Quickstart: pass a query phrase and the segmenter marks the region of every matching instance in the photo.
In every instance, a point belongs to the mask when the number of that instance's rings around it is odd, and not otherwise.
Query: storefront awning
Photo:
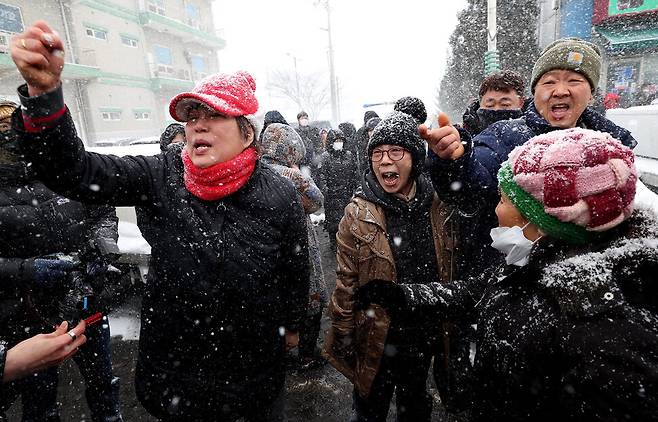
[[[597,28],[597,31],[607,39],[613,49],[632,48],[645,48],[658,46],[658,28],[653,28],[647,29],[623,31]]]

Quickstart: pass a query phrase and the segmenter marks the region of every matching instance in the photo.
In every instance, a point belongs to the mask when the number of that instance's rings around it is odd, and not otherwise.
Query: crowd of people
[[[595,45],[576,38],[559,39],[540,53],[528,85],[516,72],[506,71],[487,76],[459,126],[442,114],[428,125],[425,105],[415,97],[402,97],[388,116],[365,112],[362,128],[345,121],[336,128],[316,128],[302,110],[293,128],[276,109],[266,112],[262,130],[254,117],[259,109],[254,78],[246,72],[211,75],[171,100],[169,111],[177,122],[162,133],[160,155],[115,157],[85,151],[65,102],[60,80],[64,65],[62,40],[41,20],[13,39],[10,53],[26,83],[17,88],[21,105],[0,105],[0,144],[2,317],[0,360],[2,412],[22,393],[24,421],[59,420],[56,402],[57,364],[73,355],[83,374],[92,421],[122,421],[109,348],[109,323],[94,327],[89,302],[111,287],[114,268],[104,251],[116,244],[116,206],[136,206],[139,228],[152,249],[143,298],[135,385],[138,398],[148,413],[161,421],[283,421],[284,384],[290,351],[297,350],[296,368],[302,370],[329,363],[353,384],[352,421],[385,421],[394,396],[397,421],[430,421],[433,403],[427,387],[431,372],[445,409],[471,421],[579,420],[658,420],[658,288],[653,278],[658,266],[658,217],[634,207],[637,178],[631,133],[608,120],[591,106],[601,72],[601,55]],[[337,267],[322,262],[317,231],[309,216],[322,209]],[[324,274],[336,271],[336,288],[328,292]],[[331,321],[324,336],[319,326],[325,309]]]

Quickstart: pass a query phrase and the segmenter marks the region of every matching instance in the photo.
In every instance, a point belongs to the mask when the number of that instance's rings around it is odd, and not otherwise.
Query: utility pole
[[[330,81],[331,104],[332,112],[332,122],[334,125],[338,124],[339,118],[338,104],[337,97],[338,97],[334,63],[334,56],[332,40],[331,25],[331,17],[330,0],[326,0],[325,4],[327,19],[328,48]]]
[[[299,98],[300,92],[299,77],[297,65],[297,57],[291,53],[287,53],[285,54],[292,58],[294,66],[294,67],[296,86],[297,91],[296,94]]]
[[[490,74],[500,70],[499,55],[497,48],[497,24],[496,20],[497,10],[497,4],[496,0],[487,0],[487,51],[484,58],[485,66],[485,74]]]

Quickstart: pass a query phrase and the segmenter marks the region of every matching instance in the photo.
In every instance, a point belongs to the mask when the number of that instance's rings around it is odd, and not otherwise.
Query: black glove
[[[69,283],[69,287],[62,300],[58,302],[58,317],[69,322],[72,325],[76,324],[82,319],[92,314],[95,309],[95,297],[93,288],[85,281],[85,276],[79,272],[73,272]]]
[[[377,304],[384,308],[390,315],[399,313],[406,306],[406,300],[402,287],[393,282],[381,280],[372,280],[363,286],[357,289],[355,296],[356,303],[359,309],[365,309],[371,304]]]
[[[68,260],[54,259],[34,259],[33,261],[29,260],[25,261],[25,265],[24,270],[28,273],[34,284],[40,287],[49,287],[66,279],[70,272],[75,268],[76,264]]]

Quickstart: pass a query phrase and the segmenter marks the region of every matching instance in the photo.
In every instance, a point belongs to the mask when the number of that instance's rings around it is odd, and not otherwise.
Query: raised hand
[[[64,61],[64,48],[62,40],[57,33],[50,28],[46,22],[41,20],[36,22],[22,33],[13,37],[11,44],[11,56],[23,78],[27,82],[29,96],[35,96],[53,90],[60,84]]]
[[[424,124],[419,126],[419,133],[422,138],[426,140],[430,149],[438,156],[442,159],[449,160],[455,160],[459,158],[464,154],[464,150],[459,133],[456,128],[450,124],[449,118],[445,113],[441,112],[438,117],[439,128],[435,129],[430,129]]]

